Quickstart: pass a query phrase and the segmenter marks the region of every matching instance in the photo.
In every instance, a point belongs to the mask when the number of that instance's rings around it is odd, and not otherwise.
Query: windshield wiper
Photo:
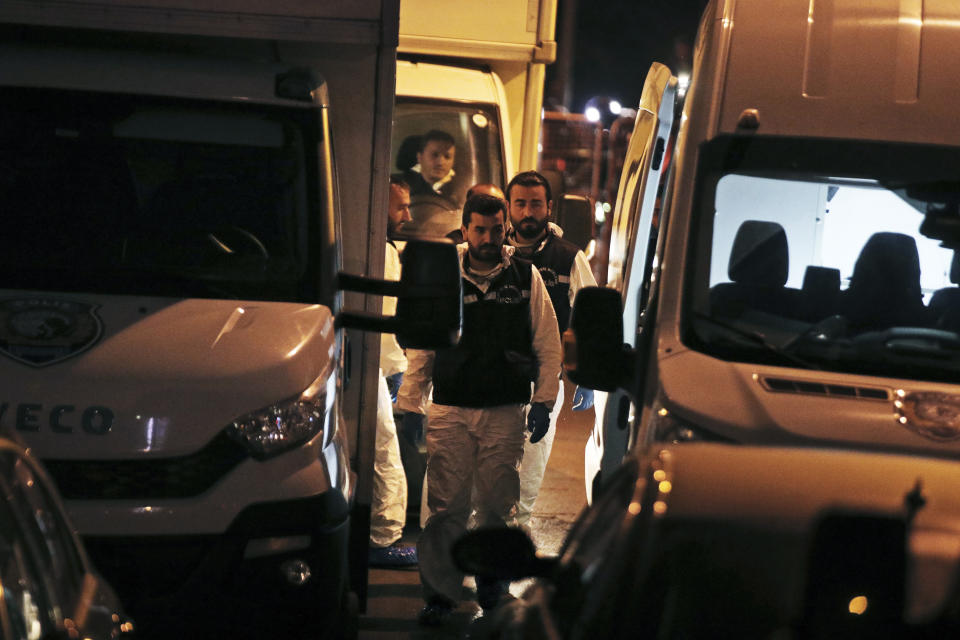
[[[889,352],[904,356],[915,356],[942,360],[956,357],[960,352],[960,337],[954,332],[922,327],[895,327],[884,330],[867,332],[854,337],[851,342],[860,352],[866,351],[870,353]]]
[[[821,370],[822,366],[799,357],[782,347],[770,343],[762,333],[752,330],[748,330],[718,319],[708,314],[696,311],[690,311],[691,315],[698,319],[706,322],[712,326],[723,329],[739,337],[744,338],[762,348],[769,353],[778,357],[782,360],[803,368]],[[788,343],[792,345],[795,338]]]
[[[848,320],[841,315],[831,315],[809,326],[806,330],[799,332],[778,348],[787,351],[791,351],[800,344],[812,338],[819,343],[828,342],[842,336],[846,335],[848,328]]]

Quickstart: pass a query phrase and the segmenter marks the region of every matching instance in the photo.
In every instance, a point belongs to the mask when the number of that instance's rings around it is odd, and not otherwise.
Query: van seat
[[[779,223],[768,221],[748,220],[743,222],[738,230],[732,247],[728,268],[729,283],[720,283],[711,288],[710,299],[712,312],[716,315],[736,317],[750,310],[755,310],[785,316],[795,317],[801,306],[798,290],[784,287],[788,276],[789,259],[786,233]]]
[[[810,265],[806,268],[801,291],[803,319],[812,322],[817,322],[831,315],[838,313],[838,303],[840,291],[840,270],[836,268]]]
[[[421,135],[411,135],[404,138],[399,147],[396,154],[395,166],[401,173],[410,170],[418,163],[417,156],[420,150],[421,139]]]
[[[936,327],[960,333],[960,286],[941,288],[933,294],[928,307],[935,319]],[[949,274],[950,280],[954,285],[960,285],[960,252],[954,251]]]
[[[927,327],[932,325],[931,317],[923,303],[920,281],[919,253],[914,238],[905,234],[890,232],[879,232],[872,235],[865,244],[855,264],[849,288],[841,294],[841,311],[849,320],[851,329],[858,331],[879,330],[896,326],[914,326]]]

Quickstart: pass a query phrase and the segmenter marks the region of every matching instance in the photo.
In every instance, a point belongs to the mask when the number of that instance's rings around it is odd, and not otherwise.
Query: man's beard
[[[487,263],[494,263],[499,262],[501,251],[501,246],[494,244],[486,244],[475,247],[471,245],[468,246],[469,253],[472,258],[477,261]]]
[[[388,219],[388,224],[387,235],[388,239],[397,239],[398,236],[403,235],[400,233],[402,230],[406,222],[394,223]]]
[[[532,217],[525,217],[516,227],[517,233],[524,238],[528,240],[535,239],[545,232],[549,221],[545,218],[539,221]]]

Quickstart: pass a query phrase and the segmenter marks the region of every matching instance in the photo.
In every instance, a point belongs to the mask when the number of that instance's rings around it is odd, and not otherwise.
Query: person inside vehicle
[[[454,190],[453,180],[455,173],[453,168],[456,154],[455,140],[451,134],[441,130],[431,130],[420,137],[420,146],[417,156],[417,164],[404,172],[403,178],[410,186],[410,196],[429,194],[442,196],[459,207],[459,201]]]
[[[524,426],[532,432],[531,440],[538,441],[550,430],[549,414],[557,394],[560,366],[560,341],[554,310],[538,271],[527,261],[513,259],[514,247],[505,246],[506,202],[488,195],[475,195],[467,201],[462,217],[465,243],[458,245],[462,274],[464,319],[461,339],[456,347],[435,351],[407,350],[409,363],[397,401],[405,422],[422,423],[432,388],[432,399],[426,431],[429,518],[418,542],[419,570],[425,605],[418,618],[421,625],[436,626],[444,623],[460,599],[464,575],[453,563],[450,547],[466,529],[471,507],[471,486],[476,485],[477,526],[514,526],[519,492],[519,463],[523,452]],[[477,576],[477,596],[485,612],[495,606],[506,590],[507,583]]]
[[[546,286],[557,317],[560,335],[568,328],[571,307],[577,291],[586,286],[597,286],[586,255],[574,244],[560,237],[562,232],[550,222],[553,211],[553,202],[550,184],[544,176],[534,170],[517,174],[510,182],[506,191],[512,228],[507,237],[507,242],[516,249],[516,255],[531,261],[538,270]],[[529,531],[529,522],[551,452],[555,429],[538,442],[526,439],[520,474],[520,495],[517,518],[518,524]],[[594,404],[593,390],[577,387],[571,404],[574,411],[589,410]],[[556,423],[564,398],[563,384],[560,384],[557,400],[550,418],[552,425]]]
[[[367,563],[373,567],[403,567],[418,564],[416,549],[400,542],[406,520],[408,489],[393,412],[390,387],[398,388],[407,364],[403,351],[392,333],[383,333],[381,337],[380,376],[378,393],[373,495],[371,509],[370,538]],[[383,278],[390,280],[400,280],[400,266],[399,253],[393,239],[404,223],[410,220],[410,198],[408,185],[397,178],[391,178],[388,206],[388,234]],[[385,295],[382,308],[384,315],[394,315],[396,311],[396,299]]]

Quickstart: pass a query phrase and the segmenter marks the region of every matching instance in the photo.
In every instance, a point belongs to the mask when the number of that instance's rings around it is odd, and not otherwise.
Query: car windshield
[[[505,186],[498,113],[494,105],[457,103],[433,100],[400,99],[395,107],[392,143],[393,172],[411,186],[411,222],[403,229],[409,233],[443,235],[461,227],[460,212],[468,189],[475,184],[492,183],[501,187]],[[447,158],[447,163],[440,161],[433,162],[428,156],[434,151],[452,151]],[[421,155],[421,146],[428,146]]]
[[[6,227],[0,261],[0,288],[185,297],[236,298],[295,301],[307,297],[307,185],[310,179],[309,137],[314,136],[308,110],[96,93],[7,88],[0,112],[0,194]]]
[[[952,247],[960,246],[960,183],[956,174],[960,151],[939,147],[836,141],[765,138],[720,138],[702,147],[691,274],[687,281],[686,336],[693,347],[724,359],[904,378],[955,381],[960,369],[960,259]]]

